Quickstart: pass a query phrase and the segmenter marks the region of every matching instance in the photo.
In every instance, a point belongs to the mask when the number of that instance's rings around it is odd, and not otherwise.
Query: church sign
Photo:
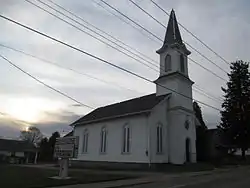
[[[57,138],[56,140],[54,152],[54,157],[60,158],[59,163],[60,165],[59,176],[55,178],[63,179],[67,179],[69,178],[68,175],[69,159],[72,158],[76,158],[78,154],[79,138],[80,137],[74,136],[71,136],[67,137]]]
[[[78,153],[79,138],[75,136],[70,136],[72,137],[67,137],[57,138],[55,145],[54,156],[58,158],[76,158]]]

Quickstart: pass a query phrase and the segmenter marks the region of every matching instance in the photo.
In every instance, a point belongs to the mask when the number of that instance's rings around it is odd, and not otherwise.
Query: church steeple
[[[188,89],[191,94],[192,86],[191,88],[193,82],[189,79],[188,72],[188,56],[191,52],[187,49],[182,39],[175,14],[174,10],[172,10],[170,16],[168,23],[164,40],[162,47],[157,51],[160,57],[160,73],[158,79],[154,81],[157,85],[157,95],[166,94],[166,89],[162,89],[159,85],[163,85],[179,92],[183,92],[182,90],[185,86],[187,91]]]
[[[172,44],[176,43],[183,44],[181,36],[178,25],[178,22],[177,22],[174,10],[172,9],[169,20],[166,33],[165,35],[164,44]]]
[[[178,45],[179,47],[183,48],[183,49],[188,56],[190,53],[185,46],[185,45],[182,40],[182,39],[178,25],[178,23],[175,14],[174,10],[172,9],[169,19],[165,36],[164,40],[163,45],[158,51],[157,49],[157,53],[162,53],[167,47],[174,46]]]

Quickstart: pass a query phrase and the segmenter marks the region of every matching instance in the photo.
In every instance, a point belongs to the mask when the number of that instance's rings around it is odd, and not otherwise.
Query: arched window
[[[88,140],[89,134],[87,129],[85,129],[83,135],[83,142],[82,149],[82,153],[87,153],[88,149]]]
[[[157,153],[162,153],[163,151],[163,129],[162,124],[159,123],[157,126],[156,132],[157,144]]]
[[[125,125],[123,128],[123,141],[122,152],[125,153],[130,153],[130,146],[131,148],[130,144],[131,144],[130,142],[131,138],[131,134],[129,125]]]
[[[171,71],[172,67],[171,66],[171,56],[168,54],[165,58],[165,72]]]
[[[104,126],[101,130],[101,136],[100,151],[102,153],[106,153],[107,139],[107,130]]]
[[[183,74],[185,71],[184,59],[184,55],[182,53],[180,56],[180,70]]]

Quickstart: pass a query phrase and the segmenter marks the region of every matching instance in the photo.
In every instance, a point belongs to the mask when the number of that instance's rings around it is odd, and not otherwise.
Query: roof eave
[[[164,75],[160,76],[153,82],[156,84],[158,84],[158,82],[167,77],[173,77],[177,75],[181,76],[186,80],[190,82],[191,82],[192,86],[194,83],[192,80],[191,81],[189,77],[177,71]]]
[[[182,50],[186,55],[190,55],[191,53],[186,47],[184,43],[180,43],[176,42],[171,44],[165,43],[164,43],[162,47],[158,50],[157,49],[156,53],[161,54],[166,50],[164,49],[171,48],[173,49],[176,48],[178,49],[175,51],[179,52],[179,50]]]
[[[146,114],[151,112],[151,109],[148,110],[140,111],[139,112],[129,113],[121,115],[106,117],[107,118],[102,118],[94,120],[87,121],[83,122],[75,123],[71,124],[71,126],[80,126],[88,124],[97,123],[97,122],[106,121],[118,118],[129,116],[138,115],[146,113]]]

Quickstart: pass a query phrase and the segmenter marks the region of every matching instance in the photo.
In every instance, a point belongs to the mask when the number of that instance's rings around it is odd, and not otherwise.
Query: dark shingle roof
[[[191,52],[187,50],[186,46],[185,45],[182,40],[180,31],[179,29],[177,20],[175,14],[174,10],[172,10],[170,15],[164,40],[163,45],[158,51],[157,49],[157,53],[161,53],[165,50],[164,49],[170,46],[175,46],[177,45],[178,47],[183,49],[185,53],[189,55]]]
[[[14,140],[4,139],[0,139],[0,151],[9,151],[18,152],[29,151],[33,151],[37,150],[33,144],[29,143],[26,141]]]
[[[167,95],[156,96],[156,94],[151,94],[149,95],[148,95],[133,99],[114,104],[109,105],[104,107],[97,108],[97,109],[84,116],[70,125],[78,126],[76,125],[82,125],[93,122],[110,119],[120,116],[149,111],[156,105],[166,97]]]
[[[73,136],[73,131],[71,131],[64,136],[64,137],[68,137]]]
[[[178,24],[175,14],[174,10],[172,10],[170,15],[168,24],[166,33],[165,35],[164,44],[170,44],[177,43],[181,44],[183,43],[182,40],[178,25]]]

